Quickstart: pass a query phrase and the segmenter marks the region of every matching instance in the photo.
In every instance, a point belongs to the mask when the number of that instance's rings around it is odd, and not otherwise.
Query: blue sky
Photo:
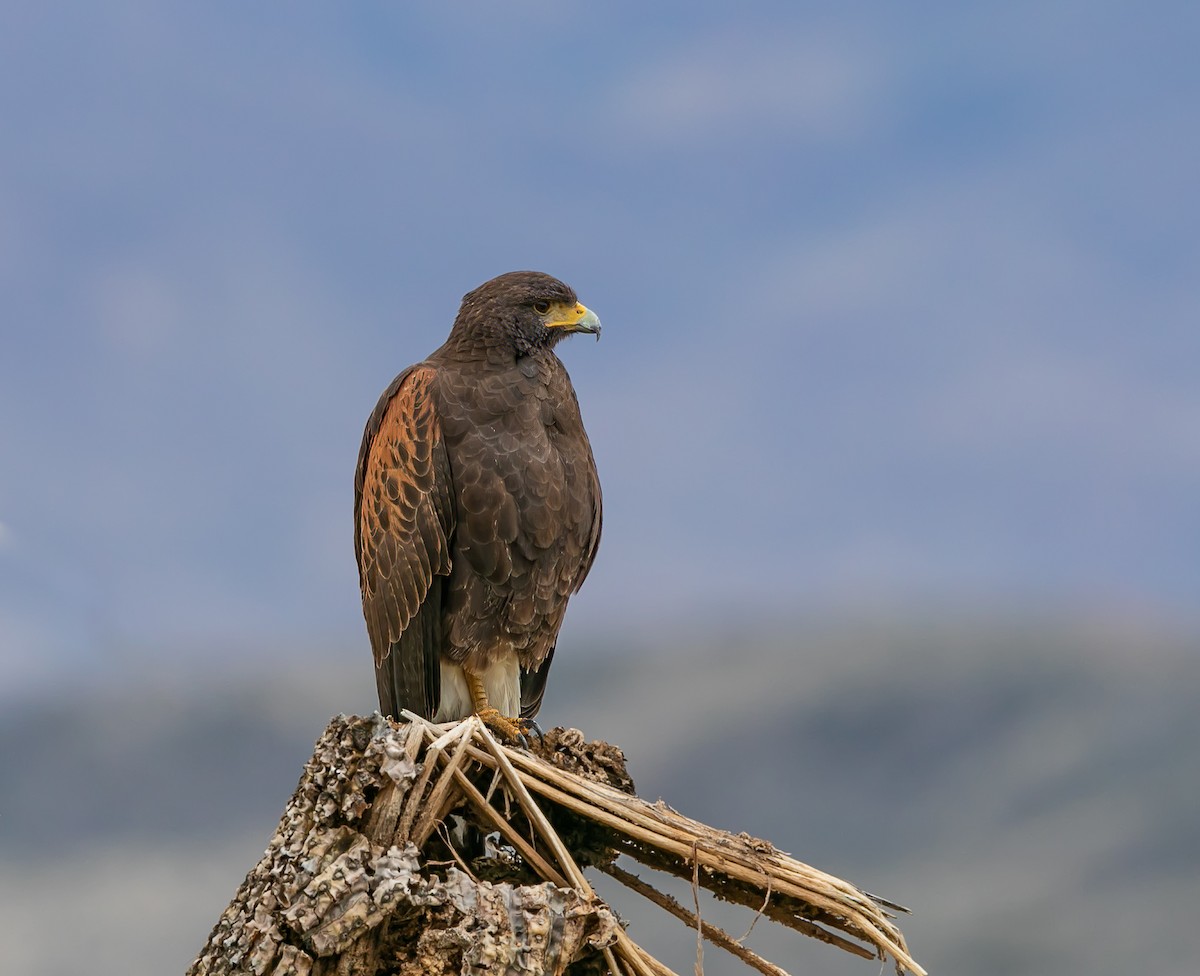
[[[0,12],[0,283],[5,319],[0,370],[0,686],[24,687],[73,668],[96,674],[160,652],[270,655],[298,646],[365,646],[351,545],[351,475],[364,419],[391,376],[441,343],[463,292],[502,271],[536,267],[568,280],[605,322],[604,340],[562,346],[597,454],[606,497],[605,543],[567,625],[578,630],[626,623],[877,603],[1054,605],[1190,614],[1200,585],[1200,143],[1196,8],[1188,4],[1095,3],[640,5],[622,3],[163,5],[120,1],[102,5],[45,4]]]

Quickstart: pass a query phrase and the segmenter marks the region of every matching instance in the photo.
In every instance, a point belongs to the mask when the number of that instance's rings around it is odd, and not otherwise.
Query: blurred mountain
[[[767,837],[796,856],[913,908],[903,926],[918,959],[935,974],[1118,974],[1135,969],[1168,976],[1194,971],[1194,910],[1200,895],[1200,709],[1200,659],[1195,638],[1125,621],[1022,620],[978,613],[950,620],[893,615],[865,621],[808,621],[675,635],[669,647],[564,647],[551,680],[544,724],[571,724],[623,746],[640,793],[719,826]],[[85,697],[13,705],[0,718],[0,927],[0,971],[38,976],[76,974],[84,957],[92,974],[181,972],[266,842],[316,737],[333,712],[370,710],[372,690],[366,667],[348,668],[308,660],[285,674],[244,666],[205,679],[158,677],[153,683]],[[749,944],[794,972],[875,973],[878,967],[761,924]],[[637,936],[681,973],[693,967],[695,935],[622,893],[617,902]],[[703,912],[738,935],[750,925],[751,914],[713,905]],[[711,946],[704,957],[709,973],[738,971]]]

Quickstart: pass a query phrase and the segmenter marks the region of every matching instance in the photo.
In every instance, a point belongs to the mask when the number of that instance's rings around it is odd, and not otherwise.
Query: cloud
[[[994,451],[1022,444],[1058,444],[1075,455],[1135,448],[1142,457],[1157,446],[1155,467],[1196,457],[1200,391],[1174,366],[1179,355],[1198,350],[1193,331],[1182,327],[1200,312],[1193,289],[1181,288],[1171,272],[1176,256],[1168,252],[1160,263],[1095,231],[1091,214],[1078,212],[1064,188],[1071,184],[1066,147],[1049,142],[1034,159],[1023,149],[936,181],[906,185],[904,193],[818,232],[798,227],[788,241],[747,257],[740,293],[790,296],[804,327],[776,320],[777,341],[804,354],[806,345],[848,359],[852,369],[879,370],[878,380],[908,412],[909,434],[957,451]],[[1148,200],[1114,201],[1108,220],[1113,223],[1145,224],[1155,207]]]
[[[93,278],[88,304],[104,339],[133,360],[144,359],[163,349],[172,334],[182,326],[182,317],[175,291],[165,277],[155,273],[143,263],[126,261],[98,271]]]
[[[755,155],[760,141],[796,136],[815,143],[849,138],[869,125],[877,106],[881,83],[879,65],[874,52],[837,37],[764,33],[758,35],[726,32],[688,40],[619,83],[611,93],[610,113],[640,141],[663,147],[689,147],[718,143]]]

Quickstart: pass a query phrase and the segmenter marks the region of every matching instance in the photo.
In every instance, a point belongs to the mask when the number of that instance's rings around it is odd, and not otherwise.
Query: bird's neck
[[[553,356],[553,347],[563,336],[549,329],[547,337],[530,337],[520,333],[509,333],[500,329],[482,334],[476,332],[469,334],[456,328],[451,333],[442,349],[449,356],[458,361],[486,364],[499,368],[509,367],[523,358],[543,358]]]

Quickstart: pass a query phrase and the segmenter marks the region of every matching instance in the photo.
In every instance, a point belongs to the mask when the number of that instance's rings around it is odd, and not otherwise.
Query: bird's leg
[[[526,741],[519,720],[502,715],[497,709],[491,706],[488,700],[481,675],[463,666],[462,670],[471,696],[474,713],[487,725],[498,733],[508,743],[526,744]]]

